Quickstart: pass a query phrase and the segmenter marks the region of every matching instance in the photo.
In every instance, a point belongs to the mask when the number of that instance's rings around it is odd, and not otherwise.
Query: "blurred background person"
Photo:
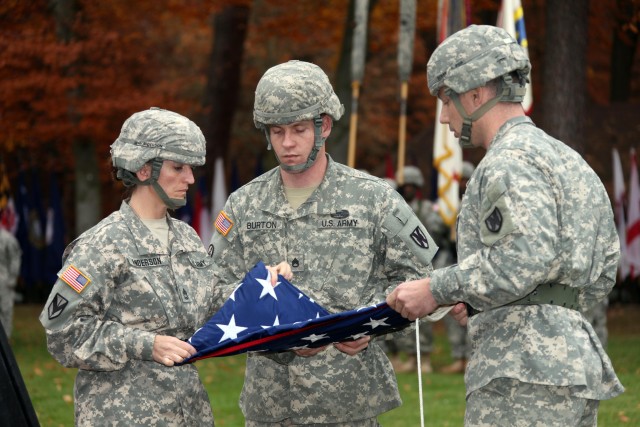
[[[467,341],[467,327],[462,325],[451,316],[446,316],[444,319],[451,352],[451,356],[453,360],[452,364],[443,367],[440,372],[448,374],[460,373],[464,373],[467,361],[470,355],[470,347]],[[457,263],[455,224],[448,234],[442,236],[443,240],[448,240],[447,244],[443,246],[449,251],[449,254],[443,256],[441,261],[440,253],[441,249],[434,260],[434,268],[440,268]],[[466,189],[467,183],[476,167],[470,161],[463,161],[462,166],[462,171],[459,184],[460,198],[461,200]],[[440,215],[436,215],[434,220],[441,219]],[[429,225],[427,227],[429,231]]]
[[[13,322],[13,313],[16,294],[15,290],[20,269],[22,252],[18,240],[9,232],[0,226],[0,320],[8,339],[11,335]]]

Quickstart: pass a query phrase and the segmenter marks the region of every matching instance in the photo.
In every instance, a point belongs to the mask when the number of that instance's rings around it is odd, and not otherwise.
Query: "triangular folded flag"
[[[197,353],[182,363],[191,363],[197,360],[213,357],[229,356],[249,352],[274,352],[324,346],[332,343],[355,340],[368,335],[374,336],[397,331],[412,323],[392,309],[384,302],[371,306],[334,314],[330,313],[281,276],[279,276],[276,287],[271,286],[270,274],[263,263],[259,262],[247,275],[218,312],[214,314],[204,326],[195,332],[188,342],[196,348]]]

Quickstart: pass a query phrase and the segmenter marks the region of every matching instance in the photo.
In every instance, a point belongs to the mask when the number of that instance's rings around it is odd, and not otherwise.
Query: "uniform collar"
[[[151,232],[127,202],[123,201],[120,208],[120,213],[125,220],[132,234],[139,237],[134,243],[140,255],[153,254],[166,254],[168,250]],[[167,214],[166,216],[169,228],[169,247],[171,253],[177,253],[185,251],[193,251],[198,249],[192,239],[182,233],[179,228],[174,226],[172,218]]]
[[[521,124],[529,124],[535,126],[532,120],[528,116],[524,115],[522,116],[518,116],[510,119],[505,122],[498,130],[491,143],[489,147],[493,147],[494,143],[499,140],[503,138],[505,134],[511,130],[514,127]]]
[[[298,218],[313,213],[318,213],[333,212],[335,203],[333,195],[338,189],[344,187],[340,184],[344,181],[344,177],[338,172],[338,164],[334,162],[329,154],[325,154],[328,160],[325,174],[318,188],[312,193],[307,201],[294,213],[287,200],[284,192],[284,188],[279,166],[273,170],[267,185],[265,197],[265,203],[261,210],[280,217],[286,217],[292,219]],[[276,197],[267,197],[271,195]]]

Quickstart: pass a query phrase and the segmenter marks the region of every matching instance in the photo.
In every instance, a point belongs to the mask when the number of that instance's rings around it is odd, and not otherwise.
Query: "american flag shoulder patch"
[[[81,293],[84,289],[91,281],[88,277],[75,267],[73,265],[69,265],[67,268],[59,277],[72,288],[78,293]]]
[[[232,228],[234,223],[224,211],[220,211],[220,212],[214,223],[216,229],[224,236],[228,234]]]

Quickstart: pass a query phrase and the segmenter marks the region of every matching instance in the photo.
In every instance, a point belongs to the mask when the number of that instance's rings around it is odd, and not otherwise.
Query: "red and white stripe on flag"
[[[619,266],[619,274],[621,279],[625,279],[629,274],[630,267],[627,260],[626,237],[626,228],[625,209],[624,198],[626,193],[621,162],[619,154],[616,148],[613,148],[613,167],[614,189],[614,211],[620,243],[621,253],[621,258]]]
[[[635,149],[631,149],[631,164],[629,189],[628,219],[628,223],[626,231],[626,261],[629,265],[629,274],[632,279],[640,275],[640,187],[638,175],[636,155]]]

